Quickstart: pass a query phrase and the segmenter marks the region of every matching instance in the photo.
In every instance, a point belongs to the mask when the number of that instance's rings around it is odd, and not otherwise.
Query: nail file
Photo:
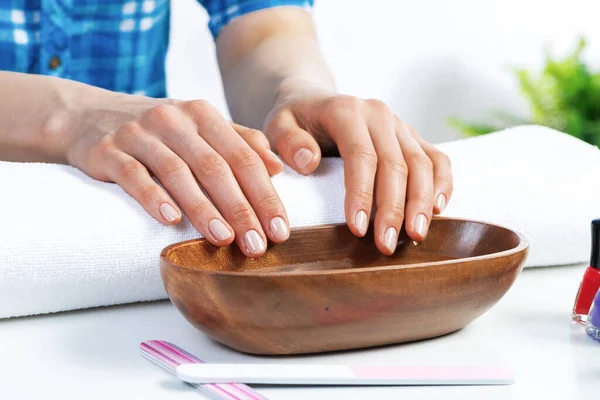
[[[203,363],[203,361],[179,347],[171,343],[160,340],[149,340],[140,344],[140,352],[141,356],[172,374],[176,374],[176,366],[184,364],[189,365],[195,363]],[[267,398],[251,388],[243,384],[234,383],[230,384],[190,384],[197,390],[209,398],[217,400],[267,400]]]
[[[506,385],[514,383],[514,376],[511,370],[499,367],[467,366],[351,366],[343,365],[239,364],[183,364],[177,367],[177,377],[188,383],[229,383],[233,382],[251,384],[286,385],[374,385],[382,386],[427,385]]]

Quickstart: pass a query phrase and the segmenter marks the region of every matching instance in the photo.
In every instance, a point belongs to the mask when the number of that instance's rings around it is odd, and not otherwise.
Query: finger
[[[279,158],[270,149],[270,145],[266,137],[261,131],[243,126],[232,122],[231,126],[262,159],[270,176],[278,175],[283,169],[283,164]]]
[[[267,129],[269,138],[286,164],[298,172],[304,174],[311,174],[318,166],[321,159],[321,152],[318,144],[311,134],[299,127],[295,118],[291,111],[283,111],[272,120]]]
[[[266,249],[266,239],[258,219],[244,195],[229,167],[222,157],[198,135],[198,128],[191,116],[186,113],[185,109],[190,102],[184,102],[178,107],[159,108],[145,114],[141,122],[148,126],[152,126],[165,144],[185,161],[197,179],[231,227],[235,233],[235,240],[241,251],[248,257],[257,257],[263,254]],[[203,120],[207,126],[214,126],[214,112],[203,102],[198,102],[200,106],[209,111],[206,115],[198,116],[197,120]],[[228,125],[225,120],[221,121],[217,118],[217,124]],[[238,135],[234,131],[231,135]]]
[[[174,198],[182,208],[195,228],[210,242],[218,246],[230,245],[234,239],[234,232],[200,188],[186,163],[155,137],[145,132],[141,126],[136,123],[130,123],[123,126],[116,134],[116,141],[123,150],[137,159],[150,169],[166,189]]]
[[[410,131],[413,136],[419,143],[427,155],[431,160],[433,164],[434,182],[434,213],[438,214],[442,213],[451,198],[453,191],[453,183],[452,168],[450,158],[444,153],[439,150],[433,145],[424,140],[413,127],[407,124]]]
[[[199,134],[226,162],[253,211],[252,215],[256,215],[263,229],[259,234],[263,235],[260,240],[265,240],[263,230],[272,241],[278,243],[287,240],[290,234],[288,218],[282,203],[272,184],[271,180],[264,164],[255,151],[234,131],[230,125],[214,108],[203,103],[191,102],[184,106],[185,111],[191,116],[196,124]],[[267,246],[264,242],[260,249],[262,254]],[[246,216],[245,210],[242,216]]]
[[[378,163],[376,177],[376,212],[374,225],[375,233],[375,242],[379,250],[384,254],[389,255],[393,254],[397,246],[398,236],[404,220],[405,202],[408,171],[396,134],[394,117],[386,105],[378,101],[369,101],[369,117],[367,118],[369,130],[374,147],[377,154]]]
[[[272,186],[270,178],[261,159],[232,128],[215,108],[203,102],[188,102],[182,106],[180,112],[184,112],[188,117],[185,124],[179,124],[175,127],[166,127],[165,131],[176,131],[172,128],[187,131],[193,130],[192,134],[171,134],[167,140],[167,144],[174,147],[179,154],[193,166],[192,168],[198,179],[235,230],[239,247],[248,257],[257,257],[263,254],[266,249],[266,230],[273,241],[279,242],[289,238],[289,230],[286,213]],[[235,153],[238,147],[244,147],[247,157],[240,157],[260,171],[260,176],[241,177],[236,175],[236,170],[229,165],[230,160],[225,157],[228,153]],[[262,205],[253,202],[251,195],[261,195],[266,184],[277,198],[278,204]]]
[[[396,132],[408,169],[407,199],[405,215],[405,229],[407,233],[414,241],[419,242],[424,240],[427,234],[433,211],[433,169],[432,162],[412,135],[406,124],[396,117]]]
[[[115,148],[107,154],[105,160],[108,164],[108,170],[107,174],[110,180],[116,183],[120,186],[131,196],[154,218],[165,225],[175,225],[181,221],[181,212],[175,203],[161,187],[153,180],[148,171],[139,161],[127,154]]]
[[[378,158],[372,143],[369,131],[362,116],[362,111],[360,103],[350,100],[343,99],[342,101],[337,101],[327,106],[322,123],[329,135],[333,138],[337,145],[341,156],[344,161],[345,185],[346,190],[345,205],[346,220],[351,231],[357,236],[361,237],[365,235],[368,229],[373,199],[373,190]]]

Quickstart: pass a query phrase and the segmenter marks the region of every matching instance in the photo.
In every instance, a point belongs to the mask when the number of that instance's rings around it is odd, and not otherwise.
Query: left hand
[[[374,235],[377,247],[383,254],[390,255],[395,251],[399,232],[404,221],[406,232],[413,241],[420,242],[426,238],[432,215],[443,211],[452,193],[452,177],[450,160],[447,156],[422,138],[415,129],[395,116],[386,104],[377,100],[365,100],[312,89],[304,92],[290,91],[277,97],[273,108],[265,122],[264,131],[271,144],[287,164],[302,174],[310,174],[319,165],[322,154],[337,150],[344,160],[346,194],[345,203],[346,220],[351,231],[357,236],[362,237],[367,233],[374,197],[375,201]]]

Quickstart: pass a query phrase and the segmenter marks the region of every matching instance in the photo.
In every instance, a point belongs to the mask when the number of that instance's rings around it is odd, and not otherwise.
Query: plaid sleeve
[[[205,8],[208,13],[210,18],[209,23],[209,28],[214,38],[216,38],[223,27],[233,19],[248,13],[259,10],[279,6],[295,6],[308,9],[313,6],[314,0],[198,0],[201,5]]]

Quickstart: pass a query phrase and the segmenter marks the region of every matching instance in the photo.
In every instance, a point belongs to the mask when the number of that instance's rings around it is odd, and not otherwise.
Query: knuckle
[[[423,153],[418,153],[411,158],[412,163],[414,163],[416,167],[424,168],[425,169],[429,170],[433,170],[433,164],[431,159]]]
[[[288,130],[281,134],[277,142],[277,146],[279,150],[287,148],[294,143],[296,136],[295,132],[292,130]]]
[[[226,176],[230,171],[229,166],[222,157],[215,153],[211,153],[203,156],[199,161],[199,167],[202,173],[207,177],[211,179],[220,179]]]
[[[260,196],[258,200],[258,205],[261,209],[271,211],[271,212],[279,210],[281,205],[280,198],[276,193],[272,192],[268,192]]]
[[[367,101],[367,103],[370,108],[379,114],[383,114],[387,115],[392,113],[391,112],[387,104],[384,102],[380,100],[376,99],[371,99]]]
[[[245,131],[243,135],[242,135],[246,140],[247,141],[252,141],[267,148],[269,148],[270,147],[268,139],[262,131],[256,129],[244,127]]]
[[[355,187],[352,193],[353,198],[360,204],[365,205],[369,205],[372,201],[372,190],[364,186],[357,186],[359,187]]]
[[[390,218],[395,221],[398,221],[403,219],[405,215],[405,210],[403,205],[398,203],[386,203],[378,206],[379,209],[385,210],[385,211]]]
[[[254,214],[248,204],[239,203],[232,206],[229,210],[230,219],[234,224],[239,225],[251,225],[252,221],[254,218]]]
[[[208,214],[212,207],[210,201],[203,199],[198,199],[193,201],[187,205],[187,209],[186,213],[191,220],[199,221],[205,219],[209,219],[203,217]]]
[[[92,154],[89,155],[93,157],[95,156],[101,159],[104,159],[109,157],[111,153],[115,150],[115,146],[113,140],[109,135],[105,135],[95,144],[91,150]]]
[[[156,197],[158,197],[158,189],[156,186],[152,185],[145,185],[139,188],[139,198],[141,203],[144,204],[151,204]]]
[[[232,156],[234,167],[241,169],[251,169],[256,167],[262,164],[262,161],[256,152],[249,147],[244,146],[234,151]]]
[[[361,102],[358,98],[351,96],[337,96],[328,101],[325,105],[325,111],[326,113],[339,116],[354,115],[360,111],[361,107]]]
[[[385,155],[380,157],[379,162],[379,168],[393,171],[404,177],[408,177],[408,169],[405,161],[401,158],[391,155]]]
[[[256,129],[243,126],[241,129],[243,133],[243,136],[246,136],[250,138],[254,138],[259,139],[264,138],[264,134],[260,131]]]
[[[118,172],[118,176],[124,181],[128,181],[134,178],[141,173],[144,168],[140,163],[133,159],[128,159],[130,160],[123,161],[119,166]]]
[[[362,107],[361,106],[361,100],[355,97],[351,96],[340,96],[337,101],[338,105],[338,107],[342,107],[351,110],[357,110]]]
[[[370,168],[375,169],[378,163],[378,157],[376,153],[372,147],[367,146],[359,144],[355,144],[350,147],[349,154],[351,158],[359,161],[363,164]]]
[[[117,131],[116,136],[124,142],[136,141],[143,133],[143,129],[138,123],[134,121],[130,121],[121,126]]]
[[[204,100],[192,100],[184,103],[184,108],[190,113],[196,117],[203,116],[201,117],[206,118],[215,115],[216,110],[210,103]]]
[[[143,118],[147,120],[150,124],[159,126],[163,129],[167,128],[166,129],[170,131],[175,131],[175,125],[178,118],[178,113],[176,107],[168,104],[161,104],[147,111]]]
[[[91,177],[103,181],[107,181],[111,180],[109,177],[110,173],[106,166],[120,164],[117,157],[120,152],[110,137],[104,136],[100,140],[90,147],[85,146],[80,142],[75,144],[76,147],[70,149],[67,155],[71,165],[78,168],[86,170]]]
[[[178,157],[174,156],[166,156],[159,161],[157,166],[157,170],[164,179],[171,179],[179,175],[183,171],[187,168],[187,164],[182,160]]]

